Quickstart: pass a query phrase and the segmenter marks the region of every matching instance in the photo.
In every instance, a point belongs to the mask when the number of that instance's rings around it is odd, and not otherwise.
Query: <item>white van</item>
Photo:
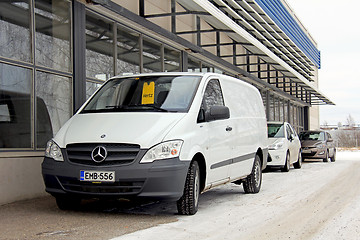
[[[55,196],[59,208],[64,209],[73,207],[80,202],[82,198],[101,198],[105,197],[120,198],[143,197],[177,201],[178,213],[188,215],[195,214],[198,208],[199,194],[215,186],[229,182],[243,183],[245,193],[256,193],[260,190],[262,178],[262,170],[266,167],[268,150],[267,145],[267,124],[261,96],[256,88],[238,79],[214,73],[154,73],[112,78],[106,82],[61,129],[53,139],[48,142],[46,153],[42,166],[42,170],[47,192]]]

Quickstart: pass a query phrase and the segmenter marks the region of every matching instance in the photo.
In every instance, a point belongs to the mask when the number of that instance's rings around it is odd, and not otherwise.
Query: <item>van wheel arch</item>
[[[204,156],[200,153],[196,153],[192,160],[193,161],[197,161],[199,166],[200,172],[200,193],[205,189],[206,175],[206,164]]]
[[[257,148],[259,149],[257,150],[256,155],[258,155],[260,159],[262,169],[264,169],[264,162],[268,161],[266,160],[268,159],[264,159],[263,152],[261,148]]]

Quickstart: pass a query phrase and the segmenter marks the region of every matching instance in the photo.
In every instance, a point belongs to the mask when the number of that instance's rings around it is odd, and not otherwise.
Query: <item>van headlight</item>
[[[64,161],[61,151],[60,147],[52,140],[51,140],[47,142],[47,146],[45,152],[45,157],[48,157],[54,159],[56,161]]]
[[[281,142],[277,142],[268,146],[268,149],[271,150],[275,150],[279,149],[283,147],[284,143],[283,141],[279,141]]]
[[[172,141],[164,142],[153,147],[148,150],[140,162],[141,163],[150,163],[154,161],[155,160],[159,160],[173,158],[178,157],[180,154],[181,147],[183,143],[183,141],[179,140],[176,140]]]

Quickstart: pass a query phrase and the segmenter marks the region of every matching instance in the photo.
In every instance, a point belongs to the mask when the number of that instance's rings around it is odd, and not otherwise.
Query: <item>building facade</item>
[[[136,1],[114,0],[33,0],[13,1],[0,1],[0,204],[42,195],[44,191],[40,167],[46,142],[51,138],[91,94],[108,78],[117,75],[151,72],[215,72],[230,75],[246,81],[257,87],[262,95],[268,121],[289,121],[297,131],[319,128],[319,104],[334,104],[318,90],[318,70],[320,66],[320,53],[315,42],[284,0],[140,0]]]

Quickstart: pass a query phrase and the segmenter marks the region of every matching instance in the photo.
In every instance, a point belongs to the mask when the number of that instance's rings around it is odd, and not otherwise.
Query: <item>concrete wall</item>
[[[20,200],[28,199],[32,198],[46,195],[41,172],[41,163],[44,157],[0,157],[0,205]]]

